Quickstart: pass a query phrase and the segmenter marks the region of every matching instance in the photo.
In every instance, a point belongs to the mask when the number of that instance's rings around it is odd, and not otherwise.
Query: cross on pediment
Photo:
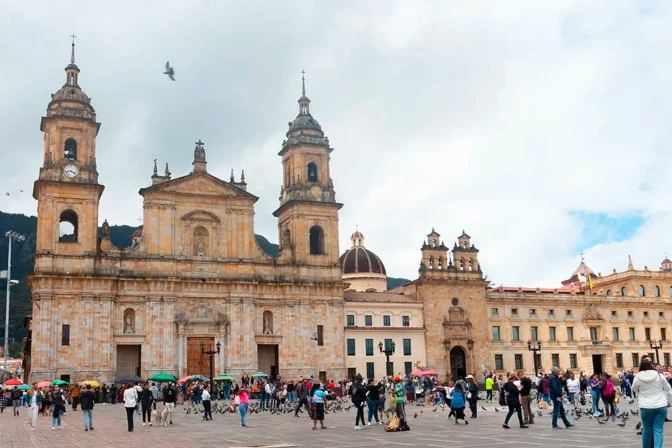
[[[198,149],[202,149],[204,145],[204,142],[200,141],[202,140],[200,139],[195,143]]]

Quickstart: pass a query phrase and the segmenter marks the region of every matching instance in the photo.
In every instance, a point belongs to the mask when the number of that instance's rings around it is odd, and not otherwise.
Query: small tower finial
[[[158,159],[154,159],[154,162],[153,175],[156,176],[158,175],[157,160]]]
[[[171,172],[170,174],[168,163],[166,163],[165,167],[165,171],[164,173],[165,177],[169,178],[171,176]]]
[[[231,168],[230,181],[231,182],[235,182],[234,174],[234,170],[232,169]]]
[[[305,70],[303,70],[301,71],[302,75],[302,96],[306,96],[305,85]]]
[[[631,257],[632,256],[628,255],[628,270],[634,270],[634,267],[632,262]]]
[[[245,177],[244,170],[241,170],[241,183],[245,184]]]
[[[71,63],[74,64],[75,62],[75,38],[77,37],[73,32],[73,35],[71,35],[72,41],[71,48],[72,46],[71,53]]]

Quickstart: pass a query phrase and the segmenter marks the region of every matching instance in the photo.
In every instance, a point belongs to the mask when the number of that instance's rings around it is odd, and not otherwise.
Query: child
[[[614,414],[616,417],[620,417],[621,413],[620,407],[619,407],[621,395],[617,392],[616,391],[614,398]]]

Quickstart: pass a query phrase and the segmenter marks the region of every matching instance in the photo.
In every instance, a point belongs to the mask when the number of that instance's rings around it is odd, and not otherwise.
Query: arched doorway
[[[460,347],[456,346],[451,349],[450,354],[450,359],[451,377],[453,381],[455,381],[460,378],[465,378],[467,374],[466,357],[464,350]]]

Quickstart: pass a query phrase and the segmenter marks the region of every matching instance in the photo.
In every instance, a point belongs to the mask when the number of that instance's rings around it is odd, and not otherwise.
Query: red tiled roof
[[[399,294],[395,294],[376,292],[344,292],[344,301],[349,302],[394,303],[421,303],[421,302],[410,297]]]

